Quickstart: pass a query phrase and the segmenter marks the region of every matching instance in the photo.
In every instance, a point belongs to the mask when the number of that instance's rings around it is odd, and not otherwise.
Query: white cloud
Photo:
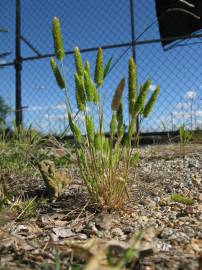
[[[151,92],[154,92],[157,87],[157,85],[154,85],[152,83],[149,89]]]
[[[178,119],[189,119],[190,117],[190,113],[178,112],[173,112],[173,116]]]
[[[52,109],[63,110],[65,110],[67,107],[65,103],[64,103],[60,103],[58,104],[52,105],[48,108]]]
[[[196,123],[200,125],[202,124],[202,120],[197,120]]]
[[[32,111],[36,111],[43,110],[47,107],[41,106],[31,106],[30,108],[29,106],[27,110]]]
[[[46,110],[65,110],[66,108],[66,104],[64,103],[60,103],[56,104],[48,106],[32,106],[28,108],[29,111],[33,111]]]
[[[176,105],[176,108],[180,110],[184,110],[190,108],[190,103],[180,102]]]
[[[175,111],[172,113],[175,118],[182,119],[188,119],[192,116],[190,115],[195,116],[197,117],[197,116],[201,117],[202,115],[202,111],[185,112],[179,112]]]
[[[197,92],[193,90],[189,90],[191,91],[186,92],[186,96],[185,94],[186,98],[191,99],[195,99],[197,95]]]
[[[1,63],[2,65],[7,63],[7,61],[3,59],[1,59],[0,61],[0,65]]]
[[[57,115],[53,115],[45,114],[44,117],[45,118],[51,121],[59,120],[63,120],[68,118],[68,115],[67,114]]]
[[[36,87],[38,88],[36,89],[40,90],[44,90],[46,87],[44,85],[40,85]]]
[[[197,116],[202,116],[202,111],[196,111],[195,114]]]

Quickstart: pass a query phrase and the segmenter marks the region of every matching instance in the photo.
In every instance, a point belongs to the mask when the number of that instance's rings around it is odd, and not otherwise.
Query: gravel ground
[[[79,177],[72,170],[76,180],[60,199],[53,203],[39,203],[37,217],[27,221],[14,221],[6,224],[0,231],[1,240],[0,245],[0,262],[7,269],[40,269],[44,262],[52,262],[54,258],[49,255],[55,246],[59,247],[63,255],[61,269],[68,269],[69,262],[66,249],[64,252],[64,244],[66,240],[86,240],[95,236],[105,240],[115,239],[124,243],[130,240],[134,233],[140,230],[145,231],[141,247],[140,257],[130,269],[151,270],[157,269],[174,270],[202,270],[202,265],[202,145],[188,145],[184,150],[179,148],[179,145],[158,145],[141,147],[140,154],[141,158],[137,170],[131,170],[129,177],[130,201],[122,211],[109,213],[101,213],[93,206],[88,203],[88,196],[83,187],[79,183]],[[170,197],[172,193],[179,193],[194,199],[197,202],[193,205],[187,205],[171,201]],[[38,178],[32,186],[36,186]]]

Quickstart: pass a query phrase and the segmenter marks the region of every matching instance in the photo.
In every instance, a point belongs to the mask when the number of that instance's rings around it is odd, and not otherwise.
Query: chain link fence
[[[98,46],[103,48],[105,63],[112,56],[112,69],[101,90],[105,116],[106,130],[111,117],[111,102],[114,91],[120,79],[127,76],[128,59],[134,54],[137,65],[137,82],[139,87],[147,78],[152,78],[151,94],[157,85],[161,86],[160,94],[154,110],[150,118],[145,120],[142,127],[142,132],[149,132],[170,131],[178,129],[180,125],[184,124],[191,129],[202,129],[202,52],[201,37],[193,38],[187,38],[180,42],[174,43],[163,49],[160,39],[159,29],[154,0],[115,0],[111,1],[105,0],[79,0],[75,1],[57,0],[36,1],[26,0],[17,0],[20,4],[21,18],[21,29],[20,38],[22,67],[21,74],[21,107],[23,114],[23,122],[26,127],[30,125],[44,133],[51,132],[57,134],[61,133],[67,125],[67,117],[64,99],[64,93],[58,89],[51,71],[49,61],[50,57],[53,53],[53,46],[51,28],[52,20],[55,15],[60,19],[65,49],[67,53],[65,61],[65,70],[70,101],[75,115],[77,111],[74,93],[74,67],[73,50],[76,45],[81,49],[84,62],[88,59],[93,69]],[[15,42],[16,18],[15,14],[16,0],[1,0],[0,5],[1,12],[0,17],[0,26],[8,29],[8,33],[0,33],[0,54],[7,53],[5,57],[0,57],[0,95],[13,109],[13,114],[7,119],[10,126],[15,116],[16,87],[15,82]],[[123,97],[124,109],[127,122],[127,86]],[[77,118],[80,125],[82,125],[83,117],[80,113]]]

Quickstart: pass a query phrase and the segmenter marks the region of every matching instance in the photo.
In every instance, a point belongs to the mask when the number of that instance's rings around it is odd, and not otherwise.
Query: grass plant
[[[171,200],[175,202],[177,202],[187,205],[192,205],[196,203],[197,202],[193,199],[183,195],[175,193],[174,192],[171,196]]]
[[[149,89],[152,81],[148,80],[140,87],[140,91],[137,91],[136,78],[136,66],[133,58],[131,57],[128,64],[128,103],[129,117],[128,128],[126,131],[123,112],[122,94],[125,88],[126,81],[124,77],[119,81],[112,100],[111,107],[112,116],[109,126],[109,137],[106,137],[104,131],[104,116],[103,105],[101,99],[104,81],[109,70],[111,62],[111,58],[104,66],[103,52],[101,47],[98,49],[94,71],[94,76],[91,77],[91,67],[88,61],[84,64],[82,58],[82,56],[78,47],[74,49],[75,69],[74,77],[75,83],[75,94],[78,110],[84,114],[84,129],[79,128],[74,118],[68,95],[69,89],[67,89],[67,83],[64,76],[64,57],[65,57],[61,33],[59,19],[54,16],[52,29],[56,60],[53,56],[50,60],[52,70],[59,88],[63,90],[66,101],[69,124],[71,130],[78,145],[76,149],[77,162],[84,182],[93,201],[97,203],[102,207],[113,208],[121,208],[128,197],[127,186],[128,174],[132,164],[137,163],[138,159],[138,150],[133,151],[132,144],[132,140],[138,143],[139,133],[135,135],[137,118],[140,117],[142,123],[144,119],[148,117],[152,110],[160,90],[159,85],[148,99]],[[89,107],[94,107],[93,112],[88,110]],[[97,112],[96,117],[94,112]]]

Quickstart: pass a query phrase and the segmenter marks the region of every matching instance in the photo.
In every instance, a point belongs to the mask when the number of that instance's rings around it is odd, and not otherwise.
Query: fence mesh
[[[64,99],[64,93],[58,89],[51,71],[49,61],[49,54],[53,54],[51,27],[53,17],[58,16],[61,22],[65,50],[71,52],[76,45],[82,50],[87,50],[83,54],[83,61],[89,60],[93,71],[95,62],[96,52],[93,48],[104,47],[104,58],[105,64],[111,56],[114,67],[108,76],[101,91],[106,121],[105,131],[108,131],[108,125],[111,115],[110,105],[114,91],[120,79],[127,76],[128,59],[132,54],[131,37],[131,21],[135,23],[135,57],[137,65],[137,82],[139,87],[148,77],[152,79],[151,94],[157,85],[161,86],[160,94],[154,110],[150,117],[143,123],[142,132],[153,132],[178,129],[180,125],[184,124],[191,129],[202,129],[202,79],[201,37],[189,39],[172,44],[165,50],[161,45],[157,20],[154,0],[116,0],[112,1],[104,0],[68,1],[64,0],[46,1],[21,0],[21,45],[22,67],[22,97],[23,121],[25,126],[31,125],[44,133],[50,132],[61,133],[67,125],[66,110]],[[0,18],[0,26],[8,29],[8,33],[0,33],[0,53],[11,53],[0,59],[0,95],[15,111],[15,68],[12,64],[15,58],[15,16],[16,0],[2,0],[0,4],[1,11]],[[66,55],[65,64],[65,70],[70,101],[75,115],[77,111],[74,93],[74,83],[73,79],[74,69],[73,55],[71,53]],[[123,98],[125,117],[127,122],[127,88],[126,86]],[[134,16],[131,20],[131,1],[134,6]],[[78,121],[81,126],[83,118],[81,113],[78,117]],[[14,114],[8,118],[10,126]]]

